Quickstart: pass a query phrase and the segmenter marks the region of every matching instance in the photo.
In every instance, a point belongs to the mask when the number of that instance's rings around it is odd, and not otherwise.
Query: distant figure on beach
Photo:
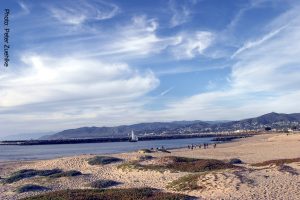
[[[188,149],[190,149],[190,145],[188,145]]]
[[[201,148],[201,143],[199,146],[200,150]]]
[[[216,148],[217,144],[215,142],[214,144],[214,148]]]

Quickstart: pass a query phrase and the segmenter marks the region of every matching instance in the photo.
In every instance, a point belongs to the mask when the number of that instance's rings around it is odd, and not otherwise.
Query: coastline
[[[37,177],[21,180],[15,183],[0,186],[0,199],[16,199],[28,196],[39,194],[39,192],[31,192],[18,194],[14,192],[18,186],[30,183],[37,183],[48,186],[54,191],[65,189],[84,189],[89,188],[88,183],[98,179],[106,179],[113,180],[123,183],[112,188],[119,188],[154,187],[161,190],[174,193],[178,192],[194,196],[203,199],[272,199],[276,198],[283,199],[297,199],[300,194],[298,190],[300,179],[298,175],[294,175],[286,171],[281,171],[281,168],[272,165],[261,168],[253,167],[252,164],[277,159],[290,159],[300,157],[300,134],[291,135],[271,133],[272,134],[257,135],[252,137],[239,139],[217,145],[215,149],[211,146],[207,149],[196,149],[192,150],[185,148],[178,148],[170,150],[171,154],[160,152],[146,154],[135,152],[131,152],[106,155],[122,159],[126,162],[134,161],[145,155],[150,155],[158,159],[167,156],[173,156],[203,159],[209,159],[226,160],[234,158],[239,158],[244,164],[238,166],[246,167],[241,171],[233,171],[229,170],[209,172],[198,180],[198,184],[203,184],[203,189],[187,191],[174,191],[166,187],[168,184],[190,174],[187,172],[179,172],[175,173],[168,170],[163,172],[148,170],[122,170],[118,168],[119,163],[100,166],[90,166],[86,161],[96,155],[85,155],[71,156],[54,159],[30,161],[23,161],[6,163],[0,162],[0,177],[6,177],[13,172],[20,169],[50,169],[59,168],[63,170],[76,170],[81,171],[84,175],[77,177],[67,177],[49,181],[45,178],[41,177]],[[300,173],[300,167],[299,163],[290,163],[285,166],[291,167],[296,173]],[[244,180],[253,180],[254,184],[246,183]]]

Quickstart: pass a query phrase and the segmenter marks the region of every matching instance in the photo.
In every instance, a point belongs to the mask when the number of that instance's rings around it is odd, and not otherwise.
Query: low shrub
[[[51,192],[43,194],[36,196],[24,198],[23,200],[82,200],[86,199],[109,200],[118,200],[116,199],[125,200],[187,200],[192,198],[191,196],[183,195],[184,194],[169,193],[163,192],[155,189],[149,188],[131,188],[127,189],[108,189],[104,190],[98,189],[70,190],[66,190]]]
[[[30,192],[45,191],[50,189],[49,188],[42,186],[32,184],[28,184],[23,186],[22,186],[17,189],[18,194],[19,193]]]
[[[70,170],[70,171],[61,172],[61,173],[54,174],[48,177],[53,178],[68,177],[72,177],[81,175],[83,174],[79,171],[74,170]]]
[[[93,188],[101,189],[110,187],[115,186],[121,184],[121,183],[116,181],[110,180],[97,180],[93,182],[89,185]]]
[[[113,157],[103,156],[96,156],[88,160],[88,164],[93,165],[104,165],[113,163],[122,161],[122,159],[117,158]]]
[[[237,167],[231,164],[227,163],[226,163],[222,161],[213,159],[193,159],[184,161],[184,159],[178,159],[180,160],[173,163],[168,164],[165,166],[169,169],[177,171],[192,172],[203,172],[217,170],[233,168],[235,168]]]
[[[243,164],[243,163],[240,159],[236,158],[231,158],[233,159],[230,159],[228,163],[231,164]]]
[[[60,173],[63,171],[59,169],[46,170],[42,170],[26,169],[22,169],[24,170],[20,170],[11,174],[11,176],[5,179],[4,182],[7,183],[11,183],[16,182],[23,179],[28,178],[30,178],[36,176],[50,176],[54,174]]]
[[[163,164],[152,165],[141,165],[140,163],[136,162],[131,162],[122,164],[118,166],[118,168],[123,169],[128,169],[149,170],[154,170],[162,172],[168,170],[175,172],[179,171],[186,172],[202,172],[234,168],[240,168],[236,166],[219,160],[211,159],[199,159],[180,157],[176,157],[172,156],[174,157],[166,157],[162,158],[162,160]]]

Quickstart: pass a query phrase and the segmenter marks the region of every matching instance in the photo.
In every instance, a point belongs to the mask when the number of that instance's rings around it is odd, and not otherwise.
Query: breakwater
[[[107,137],[105,138],[97,138],[75,139],[68,139],[46,140],[22,140],[6,141],[2,141],[1,140],[0,145],[40,145],[61,144],[69,144],[90,143],[98,143],[119,142],[128,142],[128,137]],[[167,135],[145,136],[139,136],[139,141],[156,140],[182,139],[189,138],[198,138],[211,137],[215,137],[214,141],[218,141],[219,142],[224,141],[228,141],[244,137],[249,137],[253,135],[254,134],[246,134],[240,135],[232,134],[228,135],[220,134],[186,134],[184,135]]]

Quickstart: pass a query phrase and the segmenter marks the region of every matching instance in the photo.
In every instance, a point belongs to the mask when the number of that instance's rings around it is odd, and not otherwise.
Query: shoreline
[[[204,200],[221,199],[229,200],[232,199],[247,199],[251,200],[258,199],[297,199],[300,194],[299,188],[300,178],[300,167],[300,163],[291,162],[283,165],[285,167],[273,165],[267,165],[263,167],[254,167],[253,164],[272,160],[283,159],[292,159],[300,157],[300,134],[294,134],[290,135],[274,133],[258,135],[252,137],[239,139],[219,144],[214,149],[212,146],[207,149],[196,149],[192,150],[185,148],[177,148],[170,150],[171,154],[161,152],[147,153],[131,152],[111,154],[105,154],[105,156],[111,156],[117,158],[122,159],[121,163],[91,166],[87,161],[95,156],[100,156],[101,154],[78,155],[52,159],[4,163],[0,162],[0,177],[6,177],[13,172],[22,169],[29,169],[46,170],[58,168],[64,170],[77,170],[83,173],[83,176],[61,178],[49,181],[47,178],[39,177],[24,179],[11,184],[0,185],[0,199],[12,200],[44,193],[42,192],[30,192],[18,194],[14,191],[19,187],[25,184],[37,184],[49,187],[52,191],[56,191],[64,189],[89,189],[88,184],[96,180],[112,180],[123,183],[111,188],[131,188],[152,187],[166,192],[187,194]],[[154,170],[125,169],[121,169],[117,166],[139,160],[144,156],[152,156],[153,160],[139,162],[146,164],[154,164],[169,156],[182,157],[197,159],[213,159],[224,161],[236,158],[240,159],[244,163],[236,166],[241,168],[200,173],[197,183],[201,185],[201,189],[196,189],[179,191],[175,191],[166,186],[184,177],[194,174],[189,172],[174,172],[167,170],[162,172]]]
[[[215,144],[219,144],[232,142],[243,138],[251,137],[254,135],[244,135],[242,136],[232,136],[212,137],[199,137],[202,138],[211,138],[211,140],[206,142],[204,140],[203,142],[191,141],[191,143],[185,144],[177,144],[177,146],[171,147],[166,147],[167,150],[183,149],[187,148],[187,146],[192,144],[197,145],[204,144],[202,143]],[[34,159],[34,155],[32,155],[31,159],[30,156],[25,158],[11,159],[0,159],[0,164],[4,162],[18,162],[26,161],[30,162],[31,161],[46,160],[60,158],[75,156],[86,155],[92,155],[95,153],[84,153],[84,151],[71,155],[73,154],[56,156],[54,151],[52,157],[51,154],[42,156],[38,156]],[[110,154],[131,153],[138,151],[139,149],[140,148],[135,148],[137,149],[129,149],[125,150],[125,149],[118,152],[104,152],[98,152],[94,154],[97,154],[110,155]],[[162,146],[158,145],[156,147],[154,143],[153,147],[157,150],[156,148],[160,148]],[[32,148],[31,145],[25,145],[23,146],[27,148]],[[184,138],[180,140],[190,139],[192,138]],[[168,141],[170,142],[174,141],[172,139]],[[64,147],[63,144],[58,144],[63,146],[60,147]],[[11,147],[14,145],[7,145]],[[134,143],[135,145],[140,143]],[[16,145],[18,146],[22,146],[24,145]],[[53,145],[49,145],[50,148]],[[143,149],[143,147],[139,147],[142,149]],[[162,141],[166,141],[164,140],[159,140]],[[148,147],[144,147],[145,148],[150,148]],[[44,146],[43,144],[41,147]],[[198,139],[200,138],[195,138]]]

